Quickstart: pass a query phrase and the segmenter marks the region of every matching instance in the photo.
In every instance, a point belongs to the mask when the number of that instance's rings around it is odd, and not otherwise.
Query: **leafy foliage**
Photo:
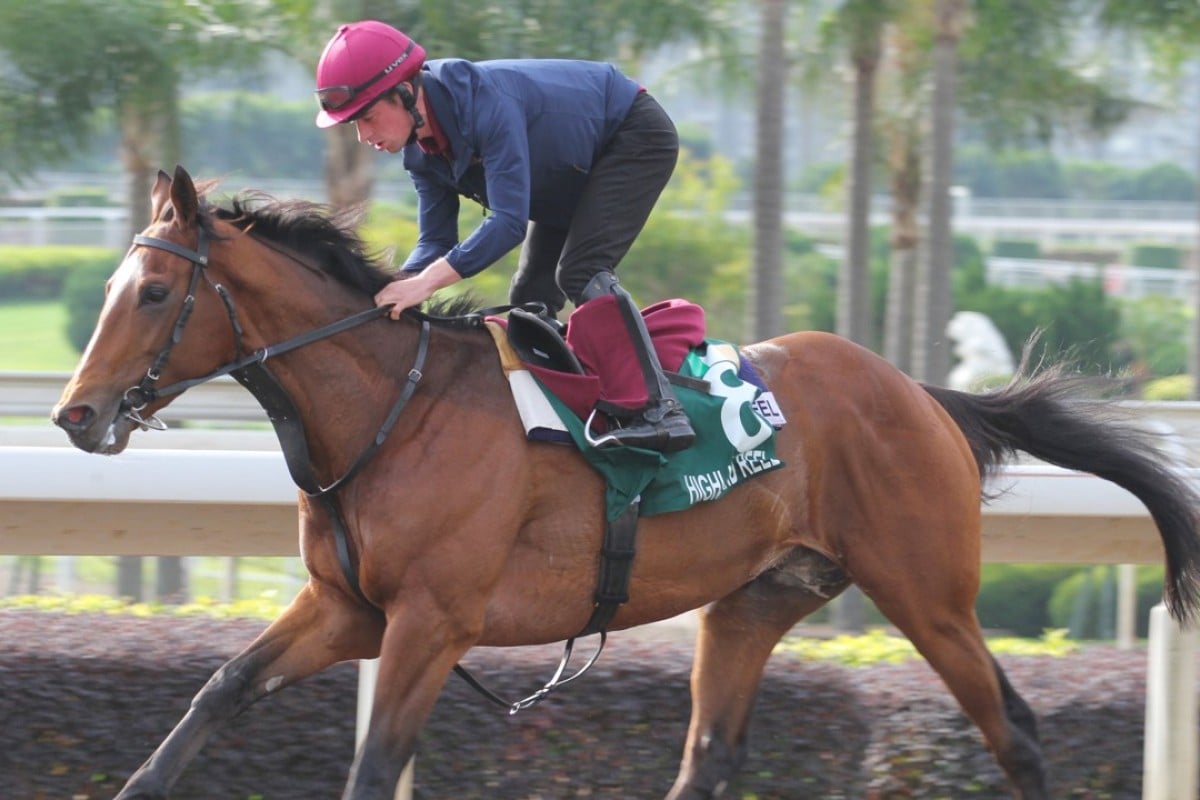
[[[1128,350],[1129,368],[1138,376],[1168,376],[1186,372],[1188,367],[1188,334],[1192,315],[1184,298],[1154,294],[1121,303],[1121,342]]]
[[[0,118],[0,139],[6,154],[0,172],[15,179],[27,174],[42,163],[61,161],[90,138],[93,112],[106,108],[116,109],[123,122],[154,119],[162,122],[160,130],[132,129],[129,134],[144,138],[158,135],[167,146],[177,137],[172,133],[177,89],[184,71],[199,65],[213,70],[251,64],[256,54],[227,19],[236,15],[249,2],[178,0],[127,0],[116,4],[100,0],[17,0],[0,5],[0,98],[9,113]]]
[[[130,615],[136,617],[170,616],[187,617],[199,616],[215,619],[229,619],[246,618],[272,620],[280,614],[284,607],[270,591],[258,597],[222,603],[209,598],[198,598],[189,603],[174,605],[130,601],[105,595],[14,595],[0,598],[0,609],[15,609],[73,615],[84,614]]]
[[[624,49],[632,60],[655,46],[681,38],[708,39],[722,35],[711,16],[718,4],[710,0],[659,0],[653,4],[635,0],[523,0],[519,2],[481,3],[471,0],[401,0],[392,4],[379,18],[399,26],[423,44],[431,58],[458,57],[474,60],[505,57],[549,57],[611,60]]]
[[[1025,0],[1019,4],[1002,0],[978,0],[972,3],[973,24],[968,28],[961,42],[961,98],[965,114],[991,147],[1048,141],[1064,121],[1097,133],[1111,130],[1137,107],[1137,101],[1122,93],[1117,82],[1085,68],[1070,44],[1087,4],[1079,0]]]
[[[1104,375],[1127,365],[1118,356],[1115,346],[1120,337],[1121,312],[1117,302],[1107,296],[1100,282],[1073,279],[1064,285],[1055,285],[1040,289],[1010,288],[990,285],[956,298],[958,309],[979,311],[991,318],[1003,335],[1012,353],[1019,354],[1034,331],[1043,331],[1034,360],[1045,355],[1051,361],[1069,360],[1075,362],[1081,370]]]
[[[835,662],[847,666],[870,666],[883,663],[896,664],[922,658],[908,639],[889,634],[881,629],[873,629],[862,635],[839,635],[828,639],[788,636],[776,646],[775,652],[792,654],[806,659]],[[1067,631],[1062,629],[1046,629],[1037,640],[1007,636],[988,639],[989,648],[995,654],[1032,656],[1062,656],[1075,652],[1079,646],[1068,639]]]

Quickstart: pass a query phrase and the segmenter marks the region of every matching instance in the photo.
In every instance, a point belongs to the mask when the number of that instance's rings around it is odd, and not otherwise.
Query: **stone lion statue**
[[[954,353],[959,360],[948,376],[948,385],[952,388],[965,391],[974,391],[1007,379],[1013,374],[1015,368],[1012,354],[1003,336],[988,316],[974,311],[958,311],[952,318],[946,328],[946,335],[955,342]]]

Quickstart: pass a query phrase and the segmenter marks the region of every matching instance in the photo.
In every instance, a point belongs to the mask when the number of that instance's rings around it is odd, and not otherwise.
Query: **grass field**
[[[71,371],[80,357],[66,338],[67,317],[65,308],[58,300],[36,302],[0,303],[0,371]]]

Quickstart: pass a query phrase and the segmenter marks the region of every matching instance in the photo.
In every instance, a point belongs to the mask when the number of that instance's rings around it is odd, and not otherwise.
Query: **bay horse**
[[[390,277],[343,220],[315,204],[239,196],[226,208],[210,202],[183,168],[160,174],[152,192],[152,220],[110,277],[98,325],[52,417],[84,451],[114,455],[177,393],[235,363],[265,367],[304,434],[305,471],[334,506],[299,491],[299,548],[310,577],[288,608],[201,689],[186,714],[117,797],[163,799],[207,738],[250,704],[339,661],[381,657],[369,731],[353,759],[343,797],[355,800],[389,799],[447,676],[470,647],[542,644],[569,639],[590,619],[605,517],[603,481],[573,447],[527,441],[491,336],[475,325],[434,320],[415,312],[340,327],[339,321],[374,314],[372,296]],[[607,627],[616,631],[702,608],[691,682],[691,719],[671,800],[725,796],[745,754],[750,712],[766,660],[784,633],[853,583],[915,644],[976,726],[1020,799],[1045,800],[1049,792],[1033,714],[987,649],[973,608],[980,580],[981,501],[984,481],[1018,449],[1057,465],[1093,473],[1131,491],[1150,509],[1166,551],[1165,602],[1178,620],[1195,620],[1200,603],[1198,496],[1160,457],[1148,435],[1071,399],[1079,383],[1067,370],[1025,371],[1005,387],[978,396],[916,382],[870,351],[830,334],[802,331],[743,348],[789,421],[777,434],[777,453],[787,466],[738,485],[720,500],[641,520],[628,598]]]

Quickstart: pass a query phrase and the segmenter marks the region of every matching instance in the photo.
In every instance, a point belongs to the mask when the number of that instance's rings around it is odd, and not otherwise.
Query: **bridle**
[[[210,234],[200,225],[197,247],[193,250],[165,239],[142,235],[133,236],[133,245],[162,250],[184,258],[193,265],[188,290],[169,338],[137,385],[129,388],[122,397],[118,413],[145,429],[163,430],[166,426],[154,416],[143,417],[141,413],[154,400],[175,395],[195,386],[229,374],[249,389],[267,412],[279,435],[289,469],[296,484],[311,496],[318,497],[333,491],[348,481],[370,458],[387,437],[420,380],[428,352],[429,319],[422,319],[415,363],[409,371],[405,387],[376,435],[343,476],[323,487],[312,472],[307,456],[307,446],[293,403],[265,366],[267,360],[382,317],[389,312],[390,307],[374,307],[248,354],[243,343],[243,332],[232,297],[223,285],[212,280],[207,271]],[[180,341],[193,310],[201,278],[212,287],[223,303],[235,338],[235,359],[204,375],[157,387],[162,372],[174,348]]]

